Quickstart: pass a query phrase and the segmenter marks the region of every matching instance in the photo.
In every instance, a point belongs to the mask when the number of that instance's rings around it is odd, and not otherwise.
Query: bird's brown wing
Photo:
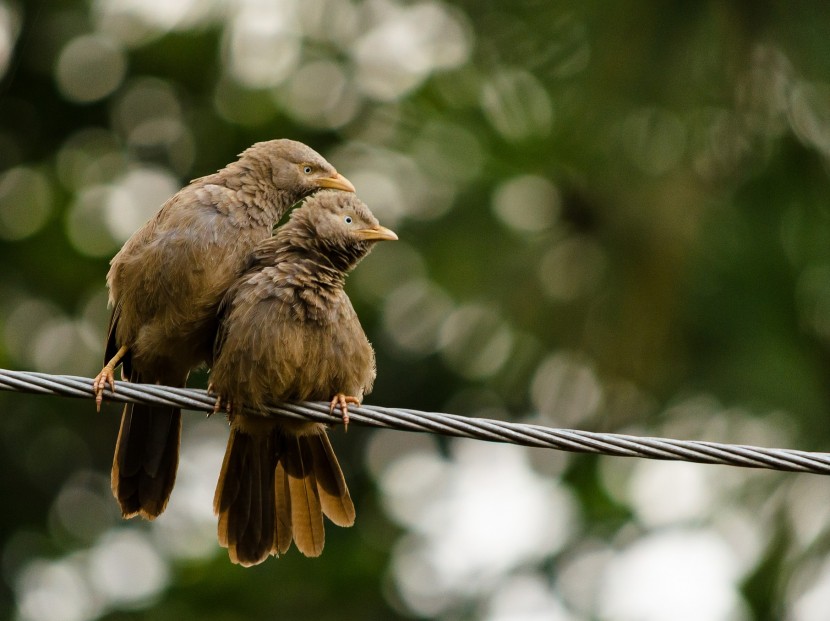
[[[122,306],[121,302],[117,302],[114,307],[109,320],[105,349],[104,360],[105,366],[116,354],[120,347],[116,336],[118,323],[121,315]],[[129,349],[120,360],[123,368],[122,376],[128,378],[132,373],[132,357]]]
[[[217,327],[212,349],[212,360],[208,361],[210,367],[213,367],[213,362],[219,358],[227,338],[229,324],[227,319],[233,300],[233,295],[225,295],[217,310]]]

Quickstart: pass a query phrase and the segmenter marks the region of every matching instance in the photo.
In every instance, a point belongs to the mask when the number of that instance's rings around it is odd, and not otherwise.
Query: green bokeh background
[[[0,0],[0,367],[91,375],[99,368],[107,316],[104,282],[108,261],[128,234],[180,185],[225,165],[252,142],[283,136],[304,141],[329,158],[402,241],[378,248],[351,277],[347,287],[378,354],[378,381],[368,403],[541,422],[566,427],[823,450],[830,444],[830,192],[830,17],[821,2],[405,2],[398,0],[169,3]],[[573,568],[590,556],[594,575],[602,575],[637,542],[669,532],[714,534],[747,554],[726,589],[735,600],[712,619],[819,619],[812,611],[830,608],[828,483],[821,477],[698,466],[683,470],[713,496],[681,514],[656,520],[630,483],[665,465],[525,450],[526,468],[565,489],[577,510],[565,539],[547,552],[494,571],[497,581],[532,575],[561,607],[561,618],[499,610],[487,591],[451,587],[439,597],[408,592],[402,541],[428,546],[395,511],[382,472],[396,461],[390,445],[425,452],[451,469],[459,460],[455,443],[385,436],[357,427],[333,437],[359,511],[354,529],[329,528],[325,554],[315,561],[291,553],[247,571],[231,565],[219,546],[187,557],[165,556],[151,524],[120,523],[106,486],[119,409],[111,405],[98,415],[88,402],[0,393],[0,618],[40,619],[34,611],[53,608],[55,619],[535,619],[686,618],[628,614],[603,587],[581,598],[573,594]],[[95,609],[76,615],[52,584],[96,585],[80,568],[109,535],[127,531],[158,548],[166,576],[144,599],[95,600]],[[184,433],[222,445],[224,426],[193,414]],[[723,522],[754,526],[748,547]],[[45,568],[69,568],[52,582]]]

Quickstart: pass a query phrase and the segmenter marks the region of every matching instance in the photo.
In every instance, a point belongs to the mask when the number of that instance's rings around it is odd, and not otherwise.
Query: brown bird
[[[319,556],[324,546],[323,514],[339,526],[352,526],[356,512],[323,424],[247,414],[240,408],[244,405],[255,410],[280,401],[331,400],[331,408],[340,407],[346,423],[348,419],[347,403],[357,403],[370,391],[375,377],[375,355],[344,289],[345,275],[368,253],[376,241],[398,239],[392,231],[380,226],[365,204],[349,193],[321,192],[308,199],[274,235],[257,247],[244,274],[232,285],[223,303],[222,317],[210,379],[211,388],[229,408],[231,431],[213,504],[218,517],[218,538],[234,563],[249,566],[286,551],[293,540],[305,556]]]
[[[217,325],[216,312],[224,294],[240,272],[255,245],[272,234],[273,227],[296,201],[324,187],[354,192],[354,186],[321,156],[304,144],[289,140],[275,140],[255,144],[242,153],[239,159],[213,174],[195,180],[168,200],[150,221],[134,234],[112,260],[108,276],[109,302],[113,309],[108,332],[104,367],[93,383],[99,409],[106,385],[114,390],[113,372],[119,363],[123,364],[122,377],[130,381],[184,386],[190,370],[210,359]],[[139,515],[152,520],[165,509],[176,478],[181,423],[180,408],[129,404],[124,409],[112,467],[112,488],[125,518]]]

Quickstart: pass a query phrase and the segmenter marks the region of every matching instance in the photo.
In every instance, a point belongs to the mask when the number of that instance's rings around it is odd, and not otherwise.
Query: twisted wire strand
[[[727,465],[830,475],[830,453],[823,453],[702,441],[693,441],[554,428],[544,426],[405,409],[363,405],[349,408],[350,421],[366,426],[445,435],[573,452]],[[213,412],[217,398],[200,389],[181,388],[117,381],[115,392],[105,390],[105,400],[160,405],[170,405],[203,412]],[[90,399],[94,397],[91,378],[0,369],[0,390]],[[311,420],[331,425],[343,423],[339,413],[331,414],[327,402],[282,403],[267,410],[267,414],[305,420]]]

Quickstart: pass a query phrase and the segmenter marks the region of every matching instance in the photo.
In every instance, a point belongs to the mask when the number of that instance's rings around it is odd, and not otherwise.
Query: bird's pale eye
[[[309,165],[305,165],[303,169],[303,172],[306,174],[311,174],[313,170],[311,166]]]
[[[345,219],[346,224],[351,224],[352,222],[352,218],[350,216],[346,216]]]

